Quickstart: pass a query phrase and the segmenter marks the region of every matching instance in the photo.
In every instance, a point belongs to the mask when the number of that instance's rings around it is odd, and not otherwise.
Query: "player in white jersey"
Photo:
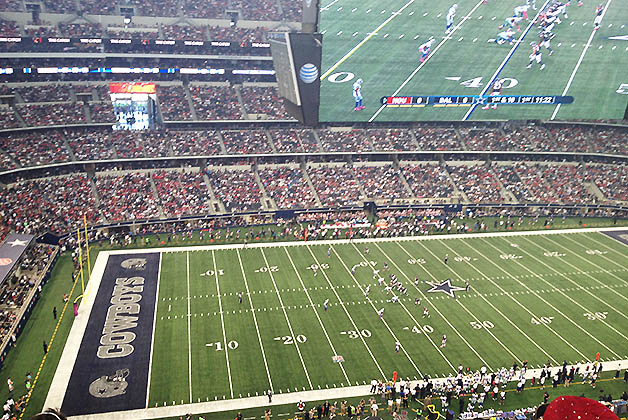
[[[430,40],[420,45],[418,49],[420,54],[421,54],[420,61],[422,64],[428,56],[431,50],[431,46],[432,46],[435,40],[434,39],[430,39]]]
[[[379,277],[380,277],[379,274],[380,270],[378,269],[374,269],[373,272],[373,279],[375,279]]]
[[[391,298],[391,303],[395,303],[399,302],[399,297],[395,295]]]
[[[529,20],[529,18],[527,12],[527,10],[531,7],[528,5],[524,5],[516,7],[515,6],[514,12],[514,16],[521,16],[527,20]]]
[[[355,101],[355,105],[354,110],[357,111],[362,110],[365,108],[362,103],[363,99],[361,91],[363,81],[360,77],[353,85],[353,96]]]
[[[447,24],[445,33],[448,34],[452,31],[451,27],[453,24],[453,22],[455,15],[456,10],[458,6],[457,4],[453,4],[450,8],[447,14],[446,19]]]
[[[377,310],[378,316],[379,314],[380,319],[383,319],[383,315],[385,308],[381,308],[378,312]]]
[[[370,285],[368,285],[365,290],[365,297],[368,298],[370,289]]]
[[[443,334],[441,346],[439,347],[443,348],[446,347],[447,338],[445,334]]]
[[[598,30],[600,26],[603,17],[604,7],[600,3],[596,8],[596,15],[594,21],[594,30]]]
[[[529,6],[531,6],[533,10],[537,10],[536,5],[536,0],[526,0],[526,4]]]
[[[500,45],[507,43],[511,45],[514,41],[513,34],[514,36],[514,31],[510,29],[507,30],[499,33],[495,39],[494,42]]]
[[[493,83],[491,87],[492,90],[489,96],[496,96],[501,95],[501,92],[504,84],[503,80],[498,78]],[[490,108],[488,102],[482,109],[486,110]],[[492,109],[497,109],[497,105],[496,103],[492,105]]]
[[[519,23],[524,18],[520,16],[512,16],[505,19],[505,23],[499,26],[498,29],[502,29],[508,26],[509,28],[514,30],[516,26],[516,28],[519,33],[520,29],[521,31]]]
[[[326,299],[323,304],[325,312],[326,310],[327,312],[328,307],[329,299]]]
[[[400,350],[401,345],[399,341],[396,341],[395,346],[395,352],[397,352],[397,354]]]

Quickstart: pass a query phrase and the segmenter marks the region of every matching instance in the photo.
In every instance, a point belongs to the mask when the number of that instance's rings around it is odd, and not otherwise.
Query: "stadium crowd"
[[[301,169],[297,167],[278,166],[259,169],[259,175],[266,191],[271,197],[279,209],[290,208],[312,208],[317,206],[316,199],[307,182]]]

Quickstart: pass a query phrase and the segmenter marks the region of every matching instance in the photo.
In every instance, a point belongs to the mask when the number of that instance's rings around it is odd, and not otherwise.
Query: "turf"
[[[621,85],[628,82],[624,69],[628,67],[628,41],[609,38],[628,35],[628,3],[611,0],[600,29],[596,32],[581,61],[580,58],[592,32],[596,3],[588,2],[578,8],[574,2],[567,8],[569,17],[554,29],[556,36],[552,41],[553,55],[544,50],[543,57],[546,67],[542,72],[538,68],[527,69],[531,41],[538,41],[538,29],[534,26],[526,33],[527,21],[523,21],[517,37],[525,35],[508,60],[508,55],[513,47],[489,42],[499,31],[497,27],[506,17],[511,16],[515,7],[525,2],[518,0],[488,0],[487,4],[472,0],[460,0],[454,23],[460,25],[450,37],[445,38],[445,16],[453,1],[437,0],[426,2],[407,0],[391,0],[385,4],[374,0],[328,0],[322,4],[320,29],[323,33],[323,77],[321,85],[320,121],[409,121],[473,119],[477,120],[538,119],[621,119],[627,103],[626,95],[618,92]],[[575,98],[574,104],[562,106],[554,116],[556,106],[546,105],[500,107],[496,110],[483,110],[478,107],[468,116],[469,107],[443,108],[387,108],[378,114],[380,97],[399,91],[398,95],[476,95],[481,93],[497,73],[499,78],[510,78],[502,94],[509,95],[562,95],[572,78],[567,94]],[[364,79],[363,92],[366,110],[353,112],[352,83],[359,78]],[[418,46],[431,37],[436,39],[430,59],[419,69]],[[355,77],[335,84],[333,74],[351,72]],[[372,36],[346,58],[349,53],[373,32]],[[540,7],[545,1],[537,0]]]
[[[333,244],[329,258],[327,245],[287,246],[208,251],[194,250],[163,254],[155,335],[153,368],[149,407],[261,395],[270,387],[277,393],[363,384],[374,378],[390,377],[393,371],[412,379],[425,375],[439,377],[453,372],[459,364],[477,369],[484,365],[494,369],[527,359],[531,365],[591,360],[599,350],[603,360],[627,359],[625,326],[628,296],[627,247],[600,233],[587,233],[496,238],[440,239],[425,241],[373,242],[362,244]],[[410,289],[396,305],[372,277],[371,260],[381,270],[385,261],[391,266],[385,277],[392,273]],[[443,293],[429,293],[430,284],[449,278],[455,286],[464,288],[468,281],[470,291],[458,291],[456,300]],[[334,355],[342,355],[345,362],[339,365],[331,360]],[[442,334],[448,335],[446,348],[440,348]],[[311,265],[323,266],[315,277]],[[363,294],[367,284],[371,286],[368,300]],[[430,310],[429,318],[423,318],[423,306]],[[395,353],[395,341],[401,342],[401,352]],[[383,321],[375,313],[385,307]],[[326,312],[322,304],[327,298],[330,306]],[[422,298],[422,304],[414,305],[414,297]],[[243,291],[243,302],[239,304],[238,293]]]
[[[24,333],[18,337],[17,348],[9,352],[0,371],[0,381],[6,382],[7,377],[11,377],[16,385],[16,396],[24,395],[25,390],[21,384],[26,372],[36,373],[42,361],[41,341],[44,336],[48,341],[53,332],[57,322],[52,318],[52,307],[56,306],[60,313],[63,294],[69,292],[72,286],[70,279],[72,271],[72,265],[69,253],[65,253],[60,258],[52,274],[51,280],[44,287],[42,297],[34,309],[33,313],[27,322]],[[257,392],[266,387],[267,376],[265,372],[260,372],[259,366],[263,366],[263,359],[259,350],[259,343],[250,311],[243,314],[236,313],[226,314],[224,318],[228,341],[238,338],[230,334],[241,336],[253,334],[252,339],[246,340],[254,351],[240,352],[243,348],[241,339],[237,350],[229,352],[230,362],[233,361],[232,374],[235,396],[239,396],[241,386],[236,384],[242,383],[253,384]],[[180,403],[189,400],[189,386],[187,380],[188,376],[187,341],[187,326],[185,322],[182,326],[178,323],[169,327],[160,323],[157,330],[158,336],[164,338],[163,334],[170,328],[173,343],[166,342],[162,352],[156,351],[154,355],[155,364],[162,363],[163,374],[152,374],[153,382],[160,378],[164,384],[169,384],[167,375],[172,370],[179,370],[176,375],[178,385],[184,388],[180,396],[168,395],[168,389],[176,387],[169,385],[164,390],[160,390],[160,386],[156,386],[151,389],[151,399],[154,403],[158,403],[158,399],[167,400],[170,406],[176,397],[176,402]],[[73,320],[71,310],[65,314],[59,325],[55,340],[49,351],[48,355],[41,371],[39,379],[33,389],[33,393],[23,418],[28,418],[41,410],[59,359]],[[226,371],[226,361],[223,352],[211,349],[214,353],[204,353],[207,357],[217,355],[221,357],[212,359],[212,364],[207,372],[201,371],[201,362],[195,362],[192,367],[195,371],[199,371],[198,377],[203,378],[207,381],[217,381],[222,390],[215,392],[214,399],[228,394],[228,380],[212,373],[219,371],[222,376]],[[242,290],[243,284],[241,277],[237,276],[239,268],[239,262],[231,259],[225,259],[228,253],[216,252],[217,266],[227,265],[234,270],[236,277],[231,280],[231,284],[224,284],[224,279],[220,283],[222,293],[234,293]],[[555,220],[554,228],[571,228],[583,226],[613,226],[612,220],[601,218],[587,218],[583,219],[573,218],[568,218],[564,220]],[[178,294],[170,293],[172,299],[179,298],[174,302],[182,303],[178,300],[187,295],[186,271],[180,267],[176,269],[169,264],[163,264],[162,269],[162,274],[170,270],[179,276],[179,282],[184,284],[172,285],[168,287],[177,287]],[[330,339],[340,354],[345,356],[346,364],[355,363],[348,355],[346,348],[352,348],[354,344],[337,340],[341,337],[330,335]],[[206,334],[210,334],[212,341],[220,341],[222,337],[222,329],[219,320],[214,318],[210,321],[204,318],[207,326],[211,325],[211,329],[207,329]],[[212,244],[208,238],[202,241],[198,239],[197,233],[192,240],[181,240],[180,236],[170,243],[164,245],[169,246],[179,246],[208,245]],[[112,246],[104,244],[92,244],[92,261],[95,261],[97,255],[100,250],[119,249],[120,247]],[[160,246],[152,235],[149,235],[150,243],[145,245],[141,240],[124,248],[137,248],[156,247]],[[521,226],[515,225],[515,230],[542,229],[542,219],[536,225],[527,219]],[[331,299],[330,295],[324,290],[310,291],[313,301],[320,305],[324,296]],[[225,296],[223,301],[224,309],[239,310],[239,305],[232,295],[229,302]],[[240,360],[245,360],[252,357],[256,364],[257,369],[245,370],[236,367],[244,365]],[[596,234],[591,234],[599,240],[604,239],[607,246],[615,248],[619,252],[624,246]],[[393,352],[392,347],[393,342],[388,338],[383,345],[383,353],[388,355]],[[335,315],[332,319],[322,317],[325,327],[331,329],[337,321]],[[493,218],[484,218],[490,230],[502,230],[501,228],[493,229]],[[314,315],[314,323],[307,326],[308,330],[316,328],[320,331],[320,326]],[[208,304],[209,300],[197,298],[198,302],[192,299],[191,308],[198,303]],[[289,261],[281,260],[282,268],[289,273],[290,268]],[[303,280],[307,284],[311,283],[312,277],[310,271],[306,270],[309,276],[303,276]],[[369,356],[363,360],[369,363],[368,372],[372,371],[373,360]],[[268,297],[267,293],[254,296],[254,304],[258,306],[257,299]],[[330,348],[325,337],[323,342],[315,344],[325,349]],[[6,386],[0,389],[0,398],[7,398]],[[262,278],[265,289],[258,290],[270,290],[273,286]],[[160,301],[157,311],[164,311],[168,308]],[[609,255],[614,257],[620,263],[619,254],[611,250]],[[210,279],[198,276],[199,281],[205,281],[208,288]],[[307,333],[308,341],[304,344],[311,344],[314,336]],[[206,271],[214,263],[207,261],[203,267]],[[278,283],[287,274],[282,271],[281,275],[276,276]],[[617,220],[617,225],[626,225],[626,220]],[[214,295],[213,308],[218,308],[217,299]],[[292,321],[294,310],[288,310],[288,315]],[[453,345],[452,337],[448,335],[450,339],[447,350]],[[281,318],[282,314],[280,313],[279,321],[284,323],[282,328],[286,329],[285,322]],[[354,316],[355,307],[351,307],[347,309]],[[323,259],[326,258],[326,249],[321,249]],[[500,348],[495,346],[491,351],[496,354]],[[180,314],[187,314],[187,309],[185,305]],[[162,298],[166,296],[167,290],[162,288]],[[80,294],[80,290],[76,289],[73,298]],[[224,238],[212,243],[225,243]],[[295,264],[303,271],[300,263],[295,260]],[[354,330],[353,326],[349,325],[345,330]],[[291,282],[298,281],[293,275],[290,280]],[[172,354],[168,355],[168,348],[173,349]],[[600,256],[594,256],[599,260],[606,261]],[[343,277],[345,282],[347,274],[345,270]],[[198,287],[195,283],[191,282],[191,287]],[[261,319],[262,315],[260,310],[260,317],[259,322],[266,322]],[[365,350],[360,350],[355,354],[362,354]],[[295,370],[297,375],[304,376],[299,371]],[[322,281],[321,273],[316,279]],[[348,324],[346,318],[339,318],[344,320],[344,324]],[[421,279],[430,279],[425,274]],[[159,359],[161,355],[165,356],[160,363]],[[337,366],[332,366],[332,370],[338,370]],[[354,374],[347,371],[351,379]],[[421,272],[418,266],[416,275]],[[419,320],[420,313],[414,316]],[[530,322],[530,319],[523,319],[524,322]],[[370,339],[365,338],[366,342],[370,344]],[[298,293],[290,291],[292,296]],[[248,305],[246,299],[242,305]],[[333,311],[339,311],[335,306]],[[169,364],[164,368],[163,363]],[[371,293],[375,293],[374,286]],[[434,310],[431,317],[435,317]],[[266,334],[262,339],[266,341]],[[619,301],[620,308],[623,302]],[[271,314],[268,310],[265,315]],[[301,366],[299,360],[297,367]],[[283,241],[290,238],[282,238]],[[175,254],[167,254],[171,257]],[[284,293],[280,292],[284,299]],[[290,302],[294,299],[290,296]],[[529,328],[534,327],[530,323]],[[211,341],[208,336],[207,342]],[[277,374],[271,373],[273,377]],[[201,398],[199,394],[196,399]],[[332,277],[331,281],[336,282]],[[388,318],[389,312],[385,316]],[[438,340],[439,336],[434,338]],[[194,390],[197,390],[196,384]],[[584,322],[581,318],[579,321]],[[352,339],[352,341],[360,339]],[[205,398],[209,398],[208,394]],[[213,284],[215,285],[215,278]]]

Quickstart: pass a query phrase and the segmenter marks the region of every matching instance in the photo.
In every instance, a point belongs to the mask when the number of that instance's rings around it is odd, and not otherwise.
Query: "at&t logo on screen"
[[[310,63],[306,63],[300,68],[299,76],[304,83],[308,84],[312,83],[317,80],[319,73],[318,69],[315,65]]]

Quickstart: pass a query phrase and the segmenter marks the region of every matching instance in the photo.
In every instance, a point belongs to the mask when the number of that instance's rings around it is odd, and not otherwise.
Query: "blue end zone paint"
[[[628,245],[628,230],[622,230],[620,231],[610,231],[600,232],[626,245]]]
[[[481,91],[480,96],[485,95],[488,90],[497,78],[503,69],[512,57],[517,49],[521,44],[536,22],[542,11],[546,9],[548,4],[550,3],[550,0],[546,0],[542,7],[539,8],[539,11],[535,17],[525,30],[523,34],[516,43],[515,46],[509,53],[506,60],[504,61],[490,81],[486,84],[485,88]],[[471,116],[473,112],[476,108],[478,104],[474,104],[470,110],[470,112],[463,117],[463,121],[467,121]]]
[[[145,408],[154,317],[156,306],[156,298],[160,253],[149,254],[113,255],[109,257],[72,373],[61,409],[67,415],[80,415]]]

